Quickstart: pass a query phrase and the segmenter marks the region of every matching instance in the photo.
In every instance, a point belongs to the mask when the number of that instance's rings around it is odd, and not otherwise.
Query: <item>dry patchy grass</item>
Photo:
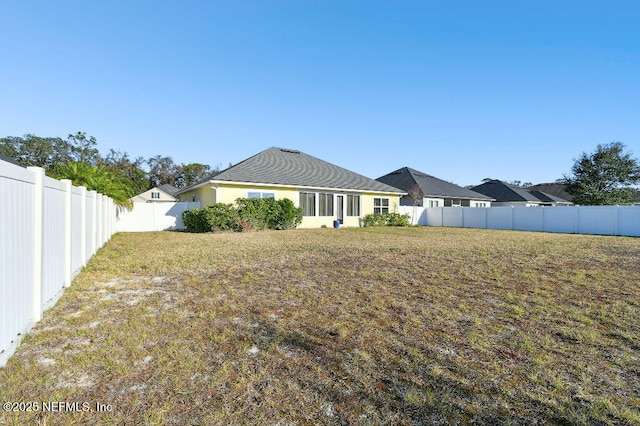
[[[234,234],[197,234],[175,233],[118,234],[94,258],[55,307],[48,311],[0,374],[0,401],[90,401],[92,411],[59,413],[0,413],[0,424],[280,424],[640,424],[640,239],[439,228],[287,230],[286,231]],[[94,402],[112,405],[111,412],[93,412]]]

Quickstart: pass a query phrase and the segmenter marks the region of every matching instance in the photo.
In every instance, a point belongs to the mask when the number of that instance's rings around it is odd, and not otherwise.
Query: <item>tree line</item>
[[[176,164],[170,156],[157,155],[146,159],[141,157],[131,158],[127,153],[111,149],[104,156],[98,151],[96,138],[83,132],[77,132],[64,139],[57,137],[40,137],[29,134],[19,137],[10,136],[0,139],[0,154],[14,159],[23,165],[44,167],[47,175],[59,179],[69,179],[77,186],[84,186],[110,196],[120,205],[131,206],[130,198],[149,189],[166,184],[182,189],[202,180],[213,176],[220,172],[219,168],[200,163]],[[640,180],[640,163],[627,152],[623,143],[615,142],[609,144],[599,145],[593,153],[584,152],[575,161],[570,173],[557,181],[564,184],[576,204],[591,205],[627,204],[636,200],[640,193],[636,187]],[[529,182],[514,181],[510,184],[522,187],[532,186]]]
[[[111,149],[104,155],[98,151],[96,137],[87,136],[85,132],[77,132],[64,139],[57,137],[41,137],[29,134],[19,137],[11,136],[0,138],[0,155],[11,158],[25,166],[38,166],[44,168],[47,175],[57,179],[69,179],[77,186],[84,186],[110,196],[118,205],[131,206],[130,198],[149,189],[165,184],[169,184],[181,189],[219,173],[219,168],[200,163],[176,164],[170,156],[157,155],[146,159],[141,157],[133,158],[127,153]]]
[[[627,204],[640,201],[640,192],[636,185],[640,182],[640,163],[637,158],[632,157],[632,153],[626,150],[626,146],[620,142],[614,142],[607,144],[598,144],[594,152],[589,153],[584,152],[575,160],[570,173],[555,181],[565,186],[567,192],[573,197],[572,202],[579,205],[615,205]],[[523,182],[517,180],[504,182],[510,185],[525,189],[534,185],[530,182]],[[482,182],[493,180],[492,178],[484,178]]]

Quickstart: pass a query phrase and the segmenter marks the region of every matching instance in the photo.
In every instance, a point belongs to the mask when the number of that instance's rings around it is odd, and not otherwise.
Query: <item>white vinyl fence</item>
[[[113,199],[82,187],[74,187],[69,180],[59,181],[45,176],[43,169],[38,167],[23,167],[0,160],[0,367],[4,365],[17,347],[21,339],[42,317],[42,313],[56,302],[81,269],[95,253],[115,233],[116,211]]]
[[[626,236],[640,236],[640,206],[574,206],[552,207],[494,207],[484,208],[462,207],[437,207],[429,208],[421,207],[401,206],[398,211],[402,214],[409,214],[411,223],[426,226],[439,226],[547,232]]]
[[[170,230],[178,230],[185,229],[182,219],[182,212],[200,207],[200,202],[135,202],[132,211],[125,210],[120,212],[117,223],[117,232],[140,232]]]

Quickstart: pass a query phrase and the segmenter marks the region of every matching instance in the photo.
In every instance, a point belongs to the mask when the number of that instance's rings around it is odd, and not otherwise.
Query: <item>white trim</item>
[[[325,191],[351,193],[362,193],[381,194],[397,196],[407,195],[407,192],[392,192],[371,190],[324,187],[308,186],[289,184],[277,184],[253,182],[233,181],[216,180],[214,179],[183,190],[178,193],[178,195],[182,194],[206,185],[213,187],[215,185],[225,184],[230,185],[238,185],[251,187],[262,186],[269,188],[271,187],[282,188],[290,188],[296,190],[304,190]]]

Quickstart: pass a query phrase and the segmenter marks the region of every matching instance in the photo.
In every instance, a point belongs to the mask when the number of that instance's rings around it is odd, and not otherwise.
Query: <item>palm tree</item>
[[[70,179],[75,186],[84,186],[89,190],[94,190],[113,199],[117,205],[131,209],[133,204],[130,198],[134,195],[130,185],[125,178],[120,178],[105,168],[80,162],[67,162],[56,166],[49,172],[50,176],[59,179]]]

